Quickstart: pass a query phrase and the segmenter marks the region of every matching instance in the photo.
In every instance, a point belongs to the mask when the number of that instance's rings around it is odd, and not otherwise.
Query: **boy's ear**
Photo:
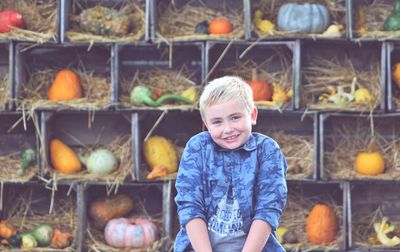
[[[254,107],[251,113],[251,121],[252,125],[256,125],[257,118],[258,114],[258,110],[257,107]]]

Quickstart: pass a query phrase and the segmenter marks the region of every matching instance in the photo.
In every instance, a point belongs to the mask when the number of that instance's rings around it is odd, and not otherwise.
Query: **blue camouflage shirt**
[[[183,252],[190,243],[185,227],[188,222],[194,218],[201,218],[207,223],[222,197],[227,193],[229,185],[225,175],[226,169],[231,168],[231,178],[235,197],[238,201],[243,220],[244,233],[248,233],[253,220],[258,219],[268,222],[271,226],[272,230],[276,230],[284,207],[286,203],[287,189],[285,177],[287,169],[287,163],[277,143],[270,137],[257,133],[252,133],[248,141],[240,148],[233,150],[223,149],[213,142],[209,132],[205,131],[194,136],[188,141],[181,159],[176,182],[177,195],[175,199],[181,228],[175,239],[174,252]],[[275,233],[272,232],[263,251],[274,252],[285,251],[276,238]]]

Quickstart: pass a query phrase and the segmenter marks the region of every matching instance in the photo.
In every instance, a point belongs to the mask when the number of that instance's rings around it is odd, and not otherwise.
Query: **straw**
[[[176,7],[173,1],[168,5],[161,3],[158,8],[158,27],[159,31],[157,35],[158,40],[178,41],[183,40],[197,40],[210,39],[217,40],[221,39],[225,40],[240,39],[244,34],[244,18],[242,9],[234,9],[232,5],[229,1],[220,1],[222,6],[227,7],[222,11],[218,11],[207,6],[201,1],[189,1],[181,7]],[[195,32],[195,28],[197,24],[206,21],[210,22],[217,17],[226,17],[233,23],[233,30],[230,34],[219,35],[197,34]]]
[[[98,75],[93,72],[86,71],[82,66],[77,68],[71,68],[71,70],[75,71],[79,77],[83,91],[84,97],[82,98],[66,101],[51,101],[47,99],[47,93],[54,79],[57,72],[62,69],[52,68],[48,68],[43,70],[39,70],[30,74],[29,78],[26,83],[22,83],[21,94],[17,101],[19,108],[29,108],[33,110],[40,108],[65,109],[71,108],[76,109],[91,109],[93,110],[106,108],[111,105],[111,77],[107,77]]]
[[[133,88],[138,85],[144,85],[153,90],[157,90],[157,92],[162,94],[171,93],[179,94],[188,88],[195,86],[199,94],[201,88],[193,81],[191,79],[197,72],[198,70],[190,72],[187,66],[183,65],[179,71],[170,69],[164,69],[155,67],[150,69],[140,70],[136,70],[136,71],[131,78],[126,75],[122,76],[121,81],[121,86],[120,105],[124,107],[131,107],[130,98],[130,93]],[[166,108],[176,108],[184,110],[188,110],[192,109],[197,105],[186,105],[172,104],[168,103],[159,107],[159,109]]]
[[[0,40],[5,40],[9,39],[27,41],[34,41],[39,43],[43,43],[50,40],[56,40],[57,27],[57,23],[56,21],[58,17],[57,12],[57,0],[44,0],[39,3],[35,0],[2,0],[0,3],[0,10],[12,9],[21,13],[25,21],[26,25],[26,29],[14,28],[11,32],[5,33],[0,33]]]
[[[320,250],[324,251],[337,250],[344,239],[343,220],[343,206],[339,205],[327,195],[326,197],[322,198],[322,196],[305,197],[302,190],[289,190],[287,203],[283,214],[281,218],[280,226],[285,227],[292,231],[296,234],[299,241],[298,243],[290,244],[283,244],[286,249],[298,251],[307,251]],[[307,240],[306,231],[306,221],[311,208],[318,203],[324,203],[331,207],[335,213],[338,221],[338,232],[333,242],[323,245],[314,245]]]
[[[9,86],[9,83],[8,74],[5,74],[4,78],[2,79],[0,79],[0,107],[5,105],[9,102],[11,101]]]
[[[48,224],[65,232],[69,232],[76,235],[77,227],[77,222],[76,199],[75,195],[59,195],[53,198],[55,207],[51,215],[48,211],[49,209],[48,201],[48,197],[42,195],[41,197],[33,198],[33,188],[21,191],[7,190],[8,198],[11,199],[13,204],[8,204],[7,215],[5,219],[18,229],[18,232],[29,231],[41,224]],[[28,251],[40,251],[55,250],[48,248],[32,248]],[[10,249],[5,247],[1,247],[1,251],[15,251],[15,249]],[[72,249],[70,246],[68,249]]]
[[[368,151],[367,147],[372,137],[371,129],[369,122],[358,120],[355,126],[350,128],[344,124],[340,125],[336,124],[331,126],[334,128],[331,136],[325,138],[324,167],[329,177],[336,179],[348,179],[361,180],[370,179],[393,180],[400,180],[400,160],[399,151],[400,149],[399,134],[395,126],[392,126],[390,134],[380,132],[379,126],[375,125],[374,135],[375,143],[379,152],[383,155],[385,162],[385,173],[375,176],[368,176],[357,173],[354,168],[354,162],[358,153]]]
[[[253,30],[260,38],[273,37],[275,38],[284,37],[307,38],[312,37],[312,38],[322,36],[321,34],[317,34],[293,32],[280,31],[277,27],[277,22],[278,12],[281,6],[289,2],[285,0],[262,0],[254,2],[252,13],[251,13],[253,17],[256,9],[261,10],[264,15],[263,18],[268,20],[274,23],[276,27],[275,28],[276,30],[267,35],[263,33],[253,24]],[[338,0],[310,0],[291,0],[290,3],[318,3],[326,6],[330,13],[331,20],[331,24],[339,24],[345,26],[345,16],[346,10],[345,6],[344,1]],[[341,37],[344,33],[345,29],[341,29]]]
[[[144,5],[136,2],[123,1],[120,7],[116,6],[116,5],[110,8],[117,10],[122,15],[127,15],[132,25],[130,32],[125,36],[118,37],[116,36],[107,36],[92,34],[86,32],[81,29],[79,24],[80,20],[79,14],[85,9],[91,8],[95,6],[84,6],[76,0],[72,8],[72,14],[70,18],[71,24],[71,29],[66,32],[66,36],[69,40],[74,41],[90,41],[91,43],[98,42],[115,42],[117,41],[122,42],[137,41],[141,39],[145,33],[145,14]],[[97,5],[97,6],[101,6],[101,4]]]
[[[326,59],[318,57],[311,59],[309,66],[304,68],[303,73],[303,78],[305,82],[302,86],[302,91],[301,98],[303,107],[305,106],[310,109],[312,109],[358,111],[371,111],[379,105],[381,95],[380,82],[380,66],[378,62],[370,66],[370,69],[364,70],[355,69],[350,59],[346,59],[342,63],[338,58]],[[363,87],[369,90],[372,97],[371,102],[364,102],[362,103],[352,102],[340,105],[331,103],[322,103],[318,101],[319,96],[324,93],[329,93],[328,85],[336,88],[339,87],[343,87],[346,92],[351,92],[353,81],[357,89]]]

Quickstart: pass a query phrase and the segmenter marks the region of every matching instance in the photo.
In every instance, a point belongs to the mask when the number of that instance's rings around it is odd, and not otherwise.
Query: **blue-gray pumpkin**
[[[288,3],[281,6],[278,13],[277,22],[278,29],[284,31],[298,32],[309,33],[320,33],[326,30],[330,23],[330,15],[329,11],[326,6],[321,4],[307,3],[302,4],[292,3]]]

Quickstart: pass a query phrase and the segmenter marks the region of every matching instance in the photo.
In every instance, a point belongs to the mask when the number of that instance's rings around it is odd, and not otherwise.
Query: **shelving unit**
[[[370,26],[370,33],[360,34],[357,30],[360,5],[370,14],[377,4],[388,12],[395,0],[343,0],[328,1],[336,9],[331,11],[332,21],[345,26],[338,37],[328,37],[312,34],[280,33],[261,37],[252,24],[255,10],[260,9],[267,13],[265,17],[276,21],[277,7],[264,0],[208,0],[200,2],[183,0],[84,0],[46,0],[37,2],[38,6],[50,5],[56,19],[43,34],[35,29],[25,39],[13,34],[0,36],[0,158],[15,163],[0,166],[1,199],[0,218],[19,221],[21,212],[15,213],[17,206],[21,211],[29,209],[29,216],[21,227],[26,228],[34,225],[28,221],[40,213],[55,219],[67,200],[74,216],[67,221],[74,238],[70,247],[61,250],[46,248],[46,251],[109,251],[101,232],[92,230],[88,210],[90,203],[98,197],[126,193],[135,200],[134,214],[146,214],[156,221],[160,238],[152,251],[170,251],[179,226],[174,203],[174,176],[149,182],[146,177],[150,169],[144,160],[142,149],[145,138],[151,135],[164,136],[172,141],[180,154],[189,138],[205,129],[196,105],[167,105],[159,107],[131,106],[129,94],[134,85],[152,85],[149,75],[159,75],[161,82],[166,75],[177,76],[177,82],[156,84],[175,87],[178,93],[191,84],[200,88],[214,78],[224,75],[239,75],[246,80],[251,78],[251,69],[256,67],[260,76],[292,93],[292,98],[281,108],[259,106],[259,117],[254,130],[272,136],[280,145],[288,160],[289,168],[287,177],[290,200],[296,199],[293,195],[299,192],[307,202],[327,202],[335,205],[340,227],[337,239],[327,246],[314,246],[305,241],[294,245],[287,245],[288,249],[314,251],[399,251],[400,247],[386,248],[378,244],[368,246],[368,237],[374,228],[366,223],[370,214],[378,210],[395,222],[399,221],[398,204],[393,202],[400,191],[396,184],[400,160],[396,153],[399,126],[400,90],[393,82],[391,76],[393,67],[400,59],[400,37],[379,31],[371,34],[379,26]],[[53,171],[49,157],[49,143],[52,138],[59,138],[77,150],[112,144],[120,136],[124,137],[128,156],[118,157],[125,169],[108,176],[93,177],[84,172],[76,176],[63,176]],[[311,90],[314,66],[330,71],[331,65],[320,64],[335,59],[336,65],[368,74],[366,79],[358,79],[360,85],[372,85],[376,89],[374,111],[355,106],[350,108],[315,106],[323,89]],[[165,27],[160,28],[159,23],[175,13],[190,6],[215,13],[239,16],[241,21],[233,35],[220,37],[186,33],[181,36],[165,33]],[[78,29],[77,20],[84,9],[101,4],[120,11],[130,5],[142,21],[135,23],[135,33],[122,38],[81,37],[86,34]],[[371,129],[371,114],[375,131],[387,145],[392,141],[391,153],[385,155],[388,174],[371,177],[361,176],[354,171],[355,149],[346,154],[346,167],[339,167],[342,163],[335,151],[343,141],[356,137],[367,138]],[[77,69],[94,83],[85,105],[64,103],[50,104],[36,102],[47,100],[46,91],[57,70],[68,67]],[[29,147],[37,149],[37,164],[23,177],[17,177],[12,173],[20,164],[18,158],[23,149]],[[303,156],[293,156],[293,148],[306,148]],[[27,191],[33,192],[31,201],[13,201],[26,196]],[[361,224],[368,232],[361,234],[356,233]],[[310,209],[312,205],[290,202]],[[32,0],[15,0],[16,3],[26,2],[31,4]],[[282,221],[289,226],[283,213]],[[0,245],[0,250],[7,251],[5,246]],[[191,29],[182,24],[186,32]],[[13,206],[20,202],[26,205]],[[343,77],[339,71],[336,77]]]

